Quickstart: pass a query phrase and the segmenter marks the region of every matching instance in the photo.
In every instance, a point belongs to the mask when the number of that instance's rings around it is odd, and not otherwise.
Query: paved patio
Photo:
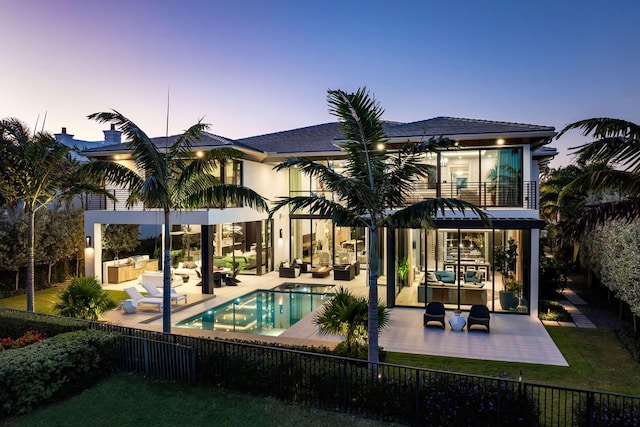
[[[480,331],[457,332],[450,329],[424,328],[422,318],[423,308],[392,308],[389,326],[381,333],[380,344],[385,350],[397,352],[477,359],[568,366],[566,361],[539,320],[525,315],[491,313],[491,334]],[[188,294],[189,304],[174,308],[172,312],[172,324],[219,305],[257,289],[270,289],[285,282],[306,283],[326,283],[346,286],[355,294],[368,295],[365,270],[355,280],[348,282],[335,282],[331,276],[323,279],[312,278],[308,273],[295,279],[279,278],[276,271],[263,276],[239,275],[239,286],[215,288],[215,296],[201,294],[201,289],[195,282],[184,284],[176,282],[176,292]],[[319,335],[317,326],[313,325],[311,316],[307,316],[277,337],[179,328],[172,328],[173,333],[193,336],[224,337],[237,337],[274,342],[333,346],[340,341],[340,337]],[[162,330],[162,315],[150,305],[149,309],[144,308],[133,314],[126,314],[120,310],[110,311],[104,319],[116,324],[158,331]],[[134,284],[142,292],[142,287],[136,282],[129,282],[116,285],[106,285],[105,289],[123,289]],[[379,295],[383,296],[386,291],[386,286],[379,286]],[[447,311],[447,319],[453,312]]]

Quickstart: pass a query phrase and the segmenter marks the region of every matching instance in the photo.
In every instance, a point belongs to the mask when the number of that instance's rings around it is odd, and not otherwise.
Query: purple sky
[[[366,85],[385,108],[386,120],[413,121],[439,116],[449,116],[550,125],[559,130],[570,122],[591,117],[608,116],[639,122],[640,77],[640,2],[634,1],[435,1],[221,0],[185,1],[3,0],[0,39],[3,45],[0,72],[0,117],[16,116],[31,126],[47,112],[45,128],[55,134],[64,126],[79,139],[99,140],[106,126],[85,119],[88,114],[113,108],[123,113],[152,136],[165,135],[168,89],[170,93],[169,133],[179,133],[201,118],[212,125],[210,131],[232,139],[333,121],[327,110],[326,89],[353,90]],[[588,141],[574,133],[553,144],[563,154],[551,164],[557,166],[568,163],[567,147]]]

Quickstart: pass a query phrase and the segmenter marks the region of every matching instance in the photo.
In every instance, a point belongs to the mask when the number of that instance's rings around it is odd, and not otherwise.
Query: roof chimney
[[[111,130],[107,130],[103,131],[104,135],[104,141],[105,145],[118,144],[122,143],[121,142],[121,131],[116,130],[114,124],[111,124],[110,129]]]
[[[62,127],[61,133],[54,134],[56,140],[65,145],[69,147],[73,147],[74,145],[74,136],[73,134],[69,134],[67,133],[67,129],[66,127]]]

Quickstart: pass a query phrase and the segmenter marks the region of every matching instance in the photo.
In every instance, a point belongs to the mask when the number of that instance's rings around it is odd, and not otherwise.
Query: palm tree
[[[378,245],[377,236],[380,229],[385,227],[400,228],[425,226],[431,223],[432,219],[438,211],[455,210],[463,212],[468,208],[485,220],[485,215],[471,203],[455,199],[429,199],[407,206],[406,201],[415,182],[432,172],[431,167],[421,162],[424,153],[453,148],[454,142],[444,138],[432,138],[421,143],[403,143],[393,153],[378,146],[386,141],[382,118],[383,110],[377,101],[370,97],[365,87],[352,94],[339,90],[328,90],[329,112],[340,120],[345,141],[341,144],[346,154],[344,175],[336,172],[332,167],[304,158],[292,157],[280,163],[274,169],[281,170],[296,167],[306,174],[320,181],[328,191],[333,192],[335,200],[314,195],[280,198],[271,211],[272,216],[278,209],[288,205],[294,210],[307,209],[309,213],[333,219],[334,223],[353,227],[368,227],[370,234],[369,247],[368,346],[369,362],[376,365],[379,361],[378,328]]]
[[[355,352],[360,344],[367,341],[369,336],[367,331],[368,321],[368,303],[366,298],[354,296],[350,291],[341,286],[337,290],[328,302],[321,307],[314,320],[315,324],[319,326],[321,335],[334,334],[338,334],[345,338],[346,349],[348,354]],[[378,301],[378,331],[380,331],[388,324],[389,313],[386,305]]]
[[[92,173],[101,174],[111,183],[124,186],[129,189],[129,195],[126,202],[128,207],[142,201],[147,208],[155,208],[162,209],[164,213],[164,237],[165,241],[163,287],[164,296],[163,321],[163,333],[171,333],[171,305],[170,257],[171,235],[170,212],[176,209],[190,209],[231,204],[245,204],[256,209],[266,211],[268,207],[264,198],[254,191],[241,185],[225,184],[213,175],[216,166],[230,158],[241,157],[241,152],[228,148],[220,148],[209,151],[201,157],[196,157],[192,151],[192,143],[199,139],[208,126],[200,121],[178,136],[161,151],[137,125],[117,111],[94,113],[87,117],[102,123],[111,123],[117,126],[126,137],[137,172],[120,164],[104,160],[92,160],[85,167]]]
[[[48,132],[37,132],[32,134],[28,127],[17,119],[9,118],[0,121],[0,193],[8,206],[14,209],[22,208],[26,214],[28,223],[27,262],[27,311],[35,311],[34,301],[35,285],[34,280],[35,260],[34,253],[35,231],[35,216],[37,211],[45,209],[57,200],[66,200],[73,196],[86,191],[101,193],[105,190],[93,185],[91,178],[79,173],[79,165],[71,160],[69,148],[60,143]]]
[[[595,193],[614,189],[621,197],[616,200],[598,204],[584,210],[578,217],[574,219],[566,230],[567,236],[574,238],[607,220],[620,219],[629,221],[640,217],[640,126],[631,122],[612,118],[592,118],[567,125],[555,138],[559,138],[567,132],[576,129],[581,130],[584,136],[592,135],[595,141],[574,148],[578,164],[600,164],[606,166],[595,168],[570,184],[562,191],[561,198],[576,192],[591,192]]]
[[[59,294],[59,300],[54,306],[54,310],[58,312],[61,316],[72,317],[81,319],[97,321],[99,314],[114,308],[116,305],[107,292],[102,291],[102,287],[95,277],[73,277],[69,286]]]

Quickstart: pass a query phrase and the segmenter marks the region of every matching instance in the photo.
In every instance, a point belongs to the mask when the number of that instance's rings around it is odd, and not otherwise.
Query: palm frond
[[[586,136],[591,135],[597,140],[574,148],[577,158],[580,163],[593,162],[615,163],[625,168],[636,172],[640,171],[640,126],[634,123],[618,119],[606,118],[593,118],[576,122],[568,125],[555,137],[558,138],[568,131],[574,129],[582,130],[582,134]]]
[[[127,144],[132,151],[132,156],[138,170],[143,170],[148,175],[152,174],[158,177],[165,177],[168,175],[167,166],[162,153],[161,154],[146,133],[133,122],[114,109],[110,112],[103,112],[90,114],[87,118],[103,123],[114,123],[122,132],[126,136]]]
[[[585,194],[589,192],[599,192],[607,190],[615,190],[622,195],[631,197],[640,195],[640,181],[637,174],[631,172],[612,169],[600,169],[583,175],[575,179],[564,187],[559,194],[560,201],[567,197],[571,197],[577,194]]]
[[[434,219],[439,213],[444,215],[448,212],[459,212],[466,216],[467,211],[478,217],[487,227],[491,227],[491,221],[487,214],[478,207],[471,203],[460,199],[440,198],[432,198],[411,205],[396,212],[388,217],[387,221],[387,225],[397,228],[419,228],[428,227],[432,225]]]
[[[583,234],[587,233],[599,224],[602,224],[609,220],[621,220],[629,222],[640,218],[640,197],[635,197],[627,199],[599,204],[590,208],[585,210],[581,215],[573,220],[568,222],[563,226],[562,233],[562,238],[564,244],[571,240],[576,240]]]
[[[247,187],[230,184],[220,184],[186,195],[180,202],[182,208],[199,208],[204,207],[219,206],[223,207],[227,204],[241,205],[243,204],[259,211],[268,211],[269,207],[263,197],[253,190]]]
[[[335,223],[342,226],[365,227],[369,227],[369,220],[363,216],[349,208],[341,204],[323,197],[313,196],[297,196],[295,197],[282,197],[273,204],[270,212],[270,216],[280,209],[289,206],[292,211],[303,211],[326,218],[332,218]]]

